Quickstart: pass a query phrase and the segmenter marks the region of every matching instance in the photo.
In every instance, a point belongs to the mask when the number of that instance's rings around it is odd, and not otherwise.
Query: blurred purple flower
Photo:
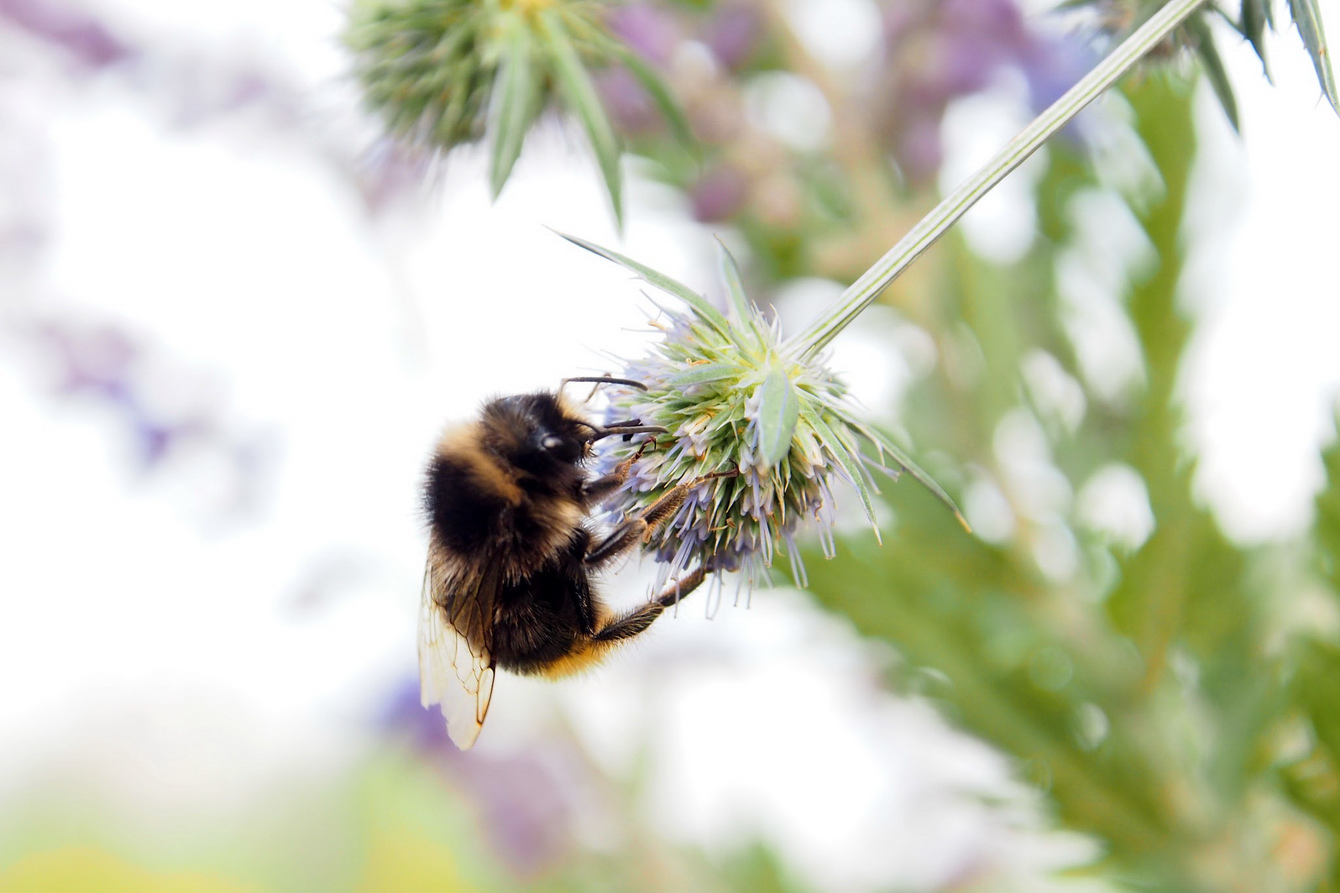
[[[454,744],[450,742],[442,716],[438,711],[425,709],[421,704],[419,681],[417,677],[407,680],[398,686],[392,694],[378,724],[389,732],[407,737],[416,750],[423,752],[458,752]]]
[[[115,64],[133,55],[130,47],[116,37],[95,18],[77,8],[45,0],[0,0],[0,21],[7,21],[33,36],[63,48],[80,63],[90,68],[100,68]]]
[[[407,145],[403,140],[381,139],[352,165],[351,177],[368,213],[374,217],[402,201],[419,197],[424,183],[430,176],[436,158],[431,154]]]
[[[57,378],[55,388],[59,393],[70,394],[91,392],[118,399],[125,393],[132,364],[139,358],[140,349],[125,332],[109,326],[77,327],[64,322],[47,321],[36,328],[39,338],[50,351],[55,362]]]
[[[638,3],[617,8],[608,15],[607,24],[611,32],[630,48],[649,61],[662,68],[667,68],[676,49],[684,37],[678,21],[669,13],[654,4]]]
[[[920,3],[900,0],[884,4],[881,10],[882,36],[884,45],[889,48],[898,45],[910,32],[919,27],[921,22],[926,16],[926,11]]]
[[[180,439],[192,434],[193,426],[173,426],[160,423],[148,418],[139,418],[134,432],[142,464],[147,467],[155,465],[164,459],[173,445]]]
[[[678,19],[668,11],[652,3],[638,3],[616,8],[608,15],[607,22],[610,32],[641,57],[663,71],[668,70],[676,50],[684,40],[684,31]],[[594,77],[607,114],[618,130],[627,135],[639,135],[658,132],[663,128],[664,121],[648,91],[624,65],[614,64],[606,67]]]
[[[382,717],[382,726],[393,736],[407,735],[414,749],[444,770],[452,785],[464,791],[477,805],[488,837],[501,856],[520,877],[532,877],[558,861],[576,845],[571,830],[576,809],[572,796],[573,778],[581,776],[580,767],[555,766],[555,757],[562,758],[563,748],[557,744],[548,745],[543,752],[531,750],[504,757],[491,757],[476,751],[466,755],[450,742],[440,712],[421,707],[417,677],[397,686]]]
[[[920,34],[903,42],[901,52],[896,61],[899,70],[894,75],[900,86],[897,98],[910,115],[917,110],[930,110],[939,114],[952,98],[981,90],[988,84],[997,66],[993,53],[981,54],[974,46],[968,46],[962,36],[929,32]]]
[[[1069,40],[1045,37],[1029,28],[1014,0],[897,0],[885,4],[882,13],[887,65],[876,98],[876,125],[910,183],[924,183],[933,177],[941,162],[939,126],[949,102],[988,88],[1003,68],[1018,68],[1027,79],[1032,103],[1040,111],[1074,82],[1089,66],[1084,48]]]
[[[942,0],[937,5],[937,16],[946,29],[969,35],[975,35],[990,39],[993,44],[999,47],[1021,47],[1027,40],[1021,11],[1013,0]]]
[[[947,99],[980,91],[989,86],[994,75],[1001,67],[1010,63],[1014,48],[998,42],[995,35],[969,31],[959,33],[948,32],[943,39],[943,55],[940,61],[939,79],[943,87],[943,96]]]
[[[607,114],[621,133],[635,135],[657,132],[662,127],[663,120],[649,93],[629,70],[621,65],[613,65],[597,73],[594,79]]]
[[[722,164],[709,169],[690,190],[690,199],[694,217],[700,222],[718,222],[732,217],[744,206],[749,194],[749,185],[745,174],[733,166]]]
[[[53,394],[105,409],[127,433],[136,463],[145,471],[159,471],[171,458],[186,458],[188,465],[174,464],[175,471],[195,472],[202,507],[214,518],[250,509],[257,498],[268,458],[255,437],[241,435],[221,420],[210,389],[200,387],[201,377],[162,358],[116,325],[50,318],[41,321],[14,325],[12,331],[25,339],[37,363],[44,368]]]
[[[707,47],[722,66],[734,72],[745,64],[760,42],[762,35],[763,23],[761,15],[753,5],[735,2],[725,4],[715,11],[699,30],[699,40]]]
[[[941,139],[939,117],[927,116],[907,122],[902,128],[896,150],[905,178],[914,183],[926,182],[934,176],[943,161],[943,147]]]
[[[1099,54],[1092,44],[1077,37],[1063,37],[1055,35],[1038,35],[1033,37],[1021,52],[1021,67],[1028,84],[1031,103],[1036,112],[1044,110],[1057,100],[1099,62]]]
[[[55,375],[54,389],[58,393],[69,397],[89,396],[97,398],[115,410],[129,429],[135,444],[137,456],[143,467],[152,467],[164,458],[173,442],[196,428],[193,423],[159,419],[146,407],[136,383],[136,367],[143,362],[143,351],[124,331],[108,325],[78,325],[63,321],[47,321],[37,328],[39,342],[45,346]]]
[[[393,199],[422,191],[423,178],[414,180],[413,173],[425,174],[429,166],[415,159],[389,159],[375,153],[370,164],[364,129],[342,125],[313,127],[313,121],[332,123],[329,108],[312,106],[319,94],[294,79],[285,60],[258,57],[251,45],[224,46],[218,49],[194,45],[189,37],[169,34],[150,39],[138,34],[123,36],[104,22],[116,22],[111,12],[86,0],[0,0],[0,32],[7,36],[13,31],[41,43],[54,56],[71,57],[77,62],[52,74],[74,84],[118,64],[126,73],[119,85],[144,95],[173,126],[195,126],[212,118],[242,112],[334,169],[364,195],[366,208],[373,217],[393,204]],[[11,258],[19,251],[35,251],[46,231],[40,226],[18,225],[0,213],[0,246]]]
[[[508,864],[522,877],[532,877],[555,863],[574,847],[572,828],[575,808],[568,795],[562,778],[550,761],[533,751],[501,759],[471,758],[469,771],[460,773],[456,779],[473,797],[480,808],[490,838]]]

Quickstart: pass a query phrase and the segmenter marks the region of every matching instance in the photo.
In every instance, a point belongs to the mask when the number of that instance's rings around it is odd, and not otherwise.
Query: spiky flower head
[[[779,546],[786,548],[795,581],[804,586],[805,576],[794,541],[803,522],[817,521],[825,554],[833,554],[834,480],[852,484],[872,525],[876,470],[894,478],[906,470],[953,508],[948,496],[885,435],[860,420],[845,387],[820,356],[811,356],[782,338],[779,325],[767,322],[745,294],[735,262],[723,246],[720,265],[731,307],[726,314],[681,283],[614,252],[570,236],[570,240],[639,274],[656,288],[682,301],[682,307],[664,306],[656,323],[666,335],[645,358],[630,361],[622,374],[645,385],[646,390],[611,390],[611,416],[669,429],[651,445],[609,439],[601,442],[600,471],[606,473],[633,456],[628,482],[608,505],[615,514],[639,514],[677,484],[693,485],[683,505],[646,546],[670,578],[702,565],[715,572],[743,569],[751,580],[771,564]]]
[[[588,69],[618,62],[637,79],[679,136],[687,138],[687,125],[669,92],[652,67],[608,31],[604,23],[608,4],[585,0],[354,0],[344,38],[354,57],[354,72],[368,105],[381,114],[393,134],[440,152],[488,136],[492,145],[490,179],[494,196],[501,191],[520,153],[526,135],[542,111],[552,103],[560,104],[581,121],[598,160],[616,216],[621,211],[620,146]]]

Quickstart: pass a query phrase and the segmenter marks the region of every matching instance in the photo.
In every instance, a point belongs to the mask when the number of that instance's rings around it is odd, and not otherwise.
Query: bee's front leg
[[[655,445],[655,438],[651,437],[641,443],[637,451],[616,466],[612,473],[585,483],[582,492],[588,504],[597,504],[618,490],[626,483],[632,466],[648,447]]]
[[[691,490],[699,484],[718,478],[735,476],[739,474],[738,468],[733,470],[708,474],[687,483],[682,483],[673,487],[637,516],[623,521],[604,539],[594,545],[587,553],[585,561],[589,564],[600,565],[621,555],[640,542],[647,542],[660,527],[671,519],[683,504]]]

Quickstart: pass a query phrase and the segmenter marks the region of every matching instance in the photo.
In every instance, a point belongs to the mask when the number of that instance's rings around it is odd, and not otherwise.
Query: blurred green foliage
[[[1187,84],[1152,75],[1127,86],[1135,127],[1159,174],[1157,188],[1122,197],[1158,256],[1154,269],[1129,281],[1123,306],[1141,347],[1143,382],[1137,395],[1116,404],[1086,386],[1087,411],[1079,428],[1049,438],[1055,464],[1077,493],[1095,470],[1114,462],[1135,469],[1146,486],[1155,527],[1134,551],[1104,540],[1071,511],[1054,518],[1033,518],[1015,500],[1016,531],[995,546],[956,534],[952,520],[914,491],[896,487],[886,496],[899,521],[881,549],[871,541],[845,541],[835,562],[812,564],[811,589],[826,606],[851,618],[863,634],[892,642],[912,668],[932,668],[946,679],[932,694],[956,722],[1007,751],[1050,798],[1062,823],[1101,839],[1110,876],[1146,891],[1323,890],[1334,878],[1340,798],[1340,648],[1296,616],[1311,584],[1304,573],[1280,573],[1292,547],[1245,549],[1228,540],[1192,491],[1195,459],[1184,442],[1178,384],[1193,324],[1177,299],[1186,248],[1185,205],[1195,143]],[[1087,378],[1057,319],[1058,295],[1036,293],[1061,252],[1080,237],[1066,226],[1066,205],[1080,189],[1111,189],[1058,146],[1038,192],[1046,236],[1013,276],[984,275],[960,242],[939,257],[945,281],[968,286],[937,291],[936,317],[919,317],[948,352],[959,318],[983,359],[974,377],[955,381],[942,370],[913,397],[909,428],[930,432],[938,448],[991,477],[1010,494],[994,432],[1009,413],[1036,415],[1019,372],[1027,352],[1046,349],[1079,382]],[[1334,593],[1340,456],[1334,446],[1326,455],[1331,484],[1318,498],[1318,562]],[[1039,541],[1059,531],[1081,556],[1073,572],[1046,574],[1038,562]]]

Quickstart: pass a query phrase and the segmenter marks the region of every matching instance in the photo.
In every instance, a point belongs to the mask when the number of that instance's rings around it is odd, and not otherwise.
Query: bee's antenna
[[[569,383],[574,382],[582,382],[602,384],[616,384],[628,386],[644,391],[648,389],[646,385],[636,380],[603,376],[596,376],[594,377],[572,377],[563,379],[560,384],[559,388],[560,390]]]
[[[592,440],[597,440],[608,436],[623,435],[630,435],[639,433],[666,434],[670,433],[669,429],[659,426],[639,425],[632,424],[628,425],[616,425],[608,427],[602,427],[594,425],[589,425],[595,433]]]

